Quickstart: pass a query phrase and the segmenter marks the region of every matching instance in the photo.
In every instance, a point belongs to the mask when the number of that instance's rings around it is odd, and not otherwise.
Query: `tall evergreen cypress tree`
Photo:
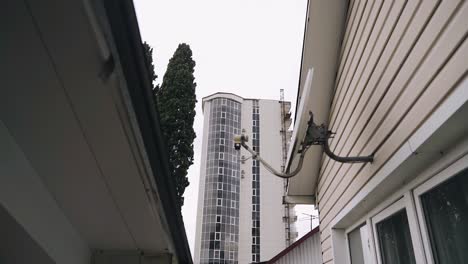
[[[146,42],[143,43],[144,52],[145,50],[146,63],[148,70],[151,76],[150,76],[152,81],[153,89],[158,89],[159,87],[157,84],[155,87],[154,83],[156,80],[158,76],[156,75],[153,60],[153,48]]]
[[[162,131],[165,137],[169,153],[170,170],[175,180],[179,207],[183,205],[184,200],[183,196],[185,189],[189,184],[187,176],[187,172],[189,168],[193,163],[193,142],[196,136],[193,127],[195,112],[196,97],[195,92],[196,84],[194,81],[194,71],[195,63],[192,57],[192,52],[188,44],[183,43],[179,45],[173,56],[170,60],[160,88],[155,90],[156,97],[162,126]]]

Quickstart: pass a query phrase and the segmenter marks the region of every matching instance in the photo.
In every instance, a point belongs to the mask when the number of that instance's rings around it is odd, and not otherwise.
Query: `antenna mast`
[[[280,89],[281,118],[281,128],[280,132],[282,140],[282,158],[281,171],[285,173],[285,168],[287,160],[287,150],[288,144],[287,131],[291,122],[290,117],[289,109],[287,109],[286,104],[284,100],[284,89]],[[292,244],[291,231],[292,233],[291,226],[291,221],[290,210],[294,208],[289,204],[284,204],[284,214],[283,219],[285,226],[285,241],[286,247]],[[288,183],[288,179],[286,178],[282,181],[284,181],[284,195],[286,195]]]

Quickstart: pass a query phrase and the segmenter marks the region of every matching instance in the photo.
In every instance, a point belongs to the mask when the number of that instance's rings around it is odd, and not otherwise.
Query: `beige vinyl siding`
[[[432,0],[410,1],[357,0],[350,3],[347,26],[342,45],[339,70],[337,74],[335,92],[330,113],[330,129],[338,134],[330,141],[332,150],[339,155],[348,156],[375,154],[375,161],[371,164],[342,164],[324,157],[322,164],[318,186],[318,203],[321,221],[320,225],[323,257],[324,263],[333,263],[332,256],[329,224],[337,214],[364,186],[446,97],[467,72],[468,44],[466,40],[468,29],[468,3],[464,1],[447,0],[441,1]]]

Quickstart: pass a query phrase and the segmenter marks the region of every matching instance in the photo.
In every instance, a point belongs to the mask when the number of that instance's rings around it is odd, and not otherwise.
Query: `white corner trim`
[[[332,228],[333,227],[342,220],[361,202],[381,183],[406,160],[414,153],[407,141],[402,146],[372,179],[365,185],[363,189],[359,192],[354,197],[348,204],[334,219],[331,224]]]
[[[465,77],[458,86],[453,92],[437,110],[432,114],[430,118],[426,120],[420,128],[412,135],[408,141],[413,149],[417,149],[419,147],[437,130],[441,127],[446,120],[447,120],[459,109],[468,101],[468,77]]]

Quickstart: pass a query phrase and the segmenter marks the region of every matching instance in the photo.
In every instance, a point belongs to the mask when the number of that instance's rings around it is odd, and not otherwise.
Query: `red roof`
[[[273,263],[278,260],[296,247],[303,243],[306,240],[310,237],[318,232],[319,232],[319,226],[318,226],[306,234],[298,240],[282,251],[266,263]]]

